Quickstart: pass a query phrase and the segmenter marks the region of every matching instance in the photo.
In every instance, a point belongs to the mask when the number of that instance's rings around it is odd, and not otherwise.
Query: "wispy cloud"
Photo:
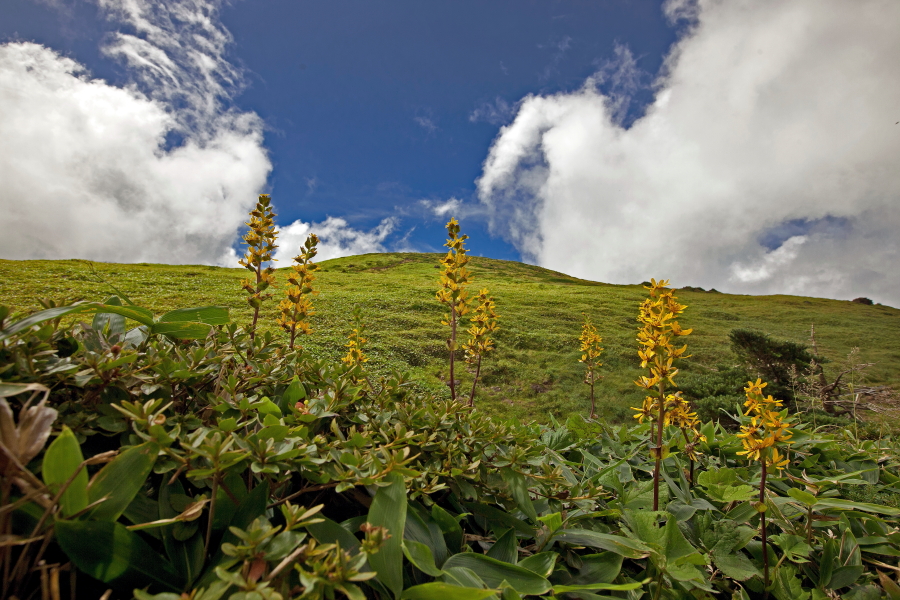
[[[492,101],[482,103],[472,111],[469,117],[469,122],[486,122],[495,125],[504,125],[510,122],[516,113],[517,105],[506,102],[504,99],[498,96]]]
[[[430,117],[422,116],[417,116],[413,118],[415,122],[429,133],[433,133],[437,131],[438,127]]]
[[[689,21],[683,37],[673,48],[655,85],[656,97],[643,116],[628,127],[621,122],[629,87],[640,85],[624,51],[578,92],[523,98],[514,121],[502,129],[493,144],[478,183],[479,197],[490,213],[493,226],[538,264],[588,278],[630,284],[653,276],[671,278],[676,285],[696,285],[746,293],[794,293],[844,298],[863,296],[900,306],[900,285],[893,268],[900,258],[899,172],[895,163],[900,151],[896,100],[900,93],[894,57],[900,56],[900,3],[881,0],[862,0],[850,4],[837,0],[695,2],[671,0],[664,6],[670,19]],[[599,78],[619,86],[620,93],[595,84]],[[797,223],[816,224],[794,231]]]
[[[110,35],[102,51],[124,63],[133,82],[121,88],[91,77],[81,64],[33,42],[0,44],[0,129],[4,141],[0,154],[0,206],[4,213],[4,234],[0,239],[0,256],[7,258],[87,258],[101,260],[217,263],[228,259],[229,250],[249,208],[265,184],[271,166],[263,142],[263,123],[257,115],[233,108],[230,97],[242,86],[242,71],[227,61],[226,52],[231,37],[218,20],[220,1],[174,0],[165,3],[136,0],[97,0],[100,7],[118,29]],[[167,144],[167,139],[181,140],[175,145]]]

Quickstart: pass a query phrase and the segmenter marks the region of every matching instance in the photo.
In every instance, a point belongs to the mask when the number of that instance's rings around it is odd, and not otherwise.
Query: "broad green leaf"
[[[342,549],[352,551],[353,555],[360,551],[360,542],[353,534],[340,524],[319,514],[315,517],[322,520],[320,522],[310,523],[305,526],[312,536],[321,544],[331,544],[335,543],[339,544]]]
[[[538,595],[546,593],[551,587],[547,579],[527,569],[497,560],[484,555],[469,552],[456,554],[448,558],[444,566],[445,570],[456,567],[462,567],[470,569],[475,573],[490,587],[498,588],[505,581],[519,593],[525,595]]]
[[[291,405],[306,398],[306,392],[305,388],[296,375],[295,375],[282,395],[282,400],[285,405]]]
[[[788,495],[804,505],[808,507],[814,506],[817,502],[816,496],[798,488],[791,488],[787,491]]]
[[[488,504],[471,502],[464,502],[463,506],[473,514],[484,517],[491,522],[492,528],[501,525],[505,527],[511,527],[527,535],[534,536],[534,527],[502,510]]]
[[[518,560],[517,540],[514,529],[507,529],[497,540],[487,552],[487,556],[511,564],[516,564]]]
[[[403,563],[402,540],[406,518],[407,506],[406,491],[403,476],[398,473],[390,473],[384,479],[389,485],[378,488],[368,513],[368,522],[373,525],[387,528],[390,536],[379,551],[369,557],[369,564],[378,574],[377,579],[383,583],[398,599],[403,589],[403,578],[402,567]]]
[[[169,559],[175,568],[189,584],[195,580],[202,570],[205,557],[203,553],[204,549],[204,541],[203,536],[199,530],[185,539],[176,535],[179,524],[172,524],[161,530],[164,548]],[[181,512],[172,506],[171,497],[176,496],[184,496],[184,490],[180,481],[176,480],[173,484],[169,485],[164,481],[160,488],[158,503],[158,519],[172,519]]]
[[[549,515],[543,516],[537,519],[547,526],[551,533],[553,533],[562,527],[563,522],[562,518],[561,513],[557,512]]]
[[[461,587],[486,588],[487,586],[483,580],[475,572],[468,568],[464,567],[452,567],[444,569],[444,573],[441,578],[444,582],[453,584]]]
[[[68,517],[81,511],[89,504],[87,488],[88,482],[88,474],[84,468],[78,470],[84,460],[79,443],[72,432],[67,426],[63,426],[62,432],[50,445],[45,454],[42,467],[42,475],[44,483],[55,493],[78,471],[78,473],[60,498],[60,506],[63,515]]]
[[[636,582],[632,583],[620,584],[603,583],[599,583],[580,585],[563,585],[553,586],[552,590],[555,594],[578,591],[600,590],[615,591],[626,591],[638,589],[643,586],[643,582]]]
[[[76,303],[69,306],[51,308],[36,312],[31,315],[13,323],[0,331],[0,341],[7,339],[11,336],[38,324],[51,320],[73,314],[87,311],[89,308],[86,303]]]
[[[836,590],[846,587],[853,584],[862,576],[865,571],[865,567],[861,566],[842,566],[834,569],[828,584],[829,588]]]
[[[202,323],[210,325],[224,325],[230,323],[228,308],[219,306],[206,306],[173,310],[166,313],[159,317],[158,323]]]
[[[837,539],[829,539],[823,542],[823,548],[819,562],[819,581],[818,583],[820,587],[829,587],[830,582],[835,566],[839,566],[837,561],[839,548]]]
[[[410,539],[425,544],[431,552],[435,562],[438,567],[442,566],[448,555],[448,550],[440,527],[432,518],[429,512],[414,502],[408,502],[407,513],[403,539]]]
[[[92,329],[99,331],[106,331],[108,336],[117,335],[122,335],[125,331],[125,319],[122,315],[111,313],[97,312],[92,322]],[[122,304],[118,296],[112,296],[105,301],[105,304],[110,305],[121,306]]]
[[[211,329],[210,325],[199,323],[189,323],[176,322],[172,323],[154,323],[150,328],[150,333],[155,334],[164,335],[168,337],[180,339],[203,339],[208,335]]]
[[[116,521],[143,487],[156,461],[160,448],[156,442],[147,442],[140,445],[129,448],[109,462],[93,477],[88,486],[88,499],[90,504],[106,497],[103,502],[91,509],[85,518],[91,520]]]
[[[778,534],[768,538],[779,547],[784,553],[787,559],[795,563],[802,562],[807,562],[811,549],[802,537],[791,534]]]
[[[578,572],[569,583],[571,585],[582,585],[594,583],[611,583],[620,573],[623,562],[623,556],[614,552],[603,552],[603,553],[581,556],[582,565]]]
[[[55,525],[55,534],[60,546],[70,559],[80,570],[94,578],[121,589],[143,588],[150,585],[170,591],[180,592],[184,582],[171,564],[153,550],[139,535],[128,530],[122,524],[106,521],[58,521]]]
[[[429,547],[422,543],[408,539],[403,541],[402,546],[403,552],[407,559],[418,569],[429,576],[436,577],[442,576],[443,572],[435,565],[435,561],[432,553]]]
[[[564,529],[559,531],[551,538],[551,542],[563,542],[574,545],[580,545],[618,553],[626,558],[639,559],[648,556],[650,549],[641,541],[620,536],[587,530],[575,529]]]
[[[709,554],[714,564],[723,574],[732,579],[739,581],[744,581],[755,576],[761,577],[763,575],[742,552],[732,553],[719,552],[715,549]]]
[[[797,572],[796,568],[788,564],[783,564],[776,569],[773,578],[773,592],[777,600],[806,600],[810,597],[810,593],[802,588],[800,578],[797,577]]]
[[[462,587],[442,582],[432,582],[411,587],[405,590],[400,598],[403,600],[483,600],[495,594],[498,590],[468,587]]]
[[[555,552],[542,552],[525,558],[518,562],[518,566],[529,570],[545,578],[549,577],[555,566],[559,554]]]
[[[433,519],[439,526],[443,534],[444,539],[451,553],[459,552],[462,548],[464,538],[462,529],[457,520],[448,512],[436,504],[431,506],[431,514]]]
[[[844,510],[848,511],[852,510],[891,516],[896,516],[900,515],[900,509],[892,507],[860,502],[856,502],[835,498],[818,498],[814,508],[818,511],[830,510]]]
[[[527,482],[525,476],[509,467],[504,467],[500,472],[503,479],[507,484],[511,494],[519,507],[533,522],[537,522],[537,514],[529,494]]]
[[[127,306],[95,303],[89,303],[85,306],[91,311],[116,314],[138,322],[145,326],[151,326],[154,321],[152,312],[146,309],[131,305]]]

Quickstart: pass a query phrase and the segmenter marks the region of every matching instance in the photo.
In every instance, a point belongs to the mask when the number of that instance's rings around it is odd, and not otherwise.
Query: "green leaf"
[[[648,556],[650,552],[650,548],[639,540],[587,530],[577,529],[561,529],[551,538],[551,542],[563,542],[574,545],[580,545],[618,553],[626,558],[639,559]]]
[[[563,585],[553,586],[552,590],[555,594],[578,591],[600,590],[617,591],[628,591],[638,589],[643,586],[643,582],[635,582],[623,584],[599,583],[580,585]]]
[[[403,600],[483,600],[495,594],[498,590],[468,587],[462,587],[442,582],[432,582],[411,587],[405,590],[400,598]]]
[[[527,482],[525,476],[509,467],[500,470],[502,478],[507,484],[511,494],[519,507],[533,522],[537,522],[537,514],[529,494]]]
[[[150,328],[150,333],[156,334],[178,339],[203,339],[208,335],[211,329],[210,325],[199,323],[186,323],[177,322],[173,323],[154,323]]]
[[[414,502],[409,502],[404,532],[404,539],[410,539],[425,544],[431,552],[435,562],[438,567],[442,566],[448,555],[448,550],[440,527],[432,518],[429,512]]]
[[[865,570],[864,566],[842,566],[834,569],[827,587],[835,590],[846,587],[853,584],[862,576]]]
[[[201,533],[197,531],[185,539],[178,536],[181,524],[173,524],[162,528],[161,533],[165,551],[175,568],[190,585],[195,580],[202,570],[205,557],[203,553],[204,549],[204,541]],[[184,495],[184,490],[180,481],[176,480],[174,484],[168,485],[165,481],[161,484],[158,501],[158,519],[171,519],[178,515],[181,511],[172,506],[172,497],[179,497]]]
[[[158,323],[201,323],[211,325],[224,325],[229,323],[230,321],[228,308],[220,306],[206,306],[173,310],[166,313],[159,317]]]
[[[443,572],[435,565],[435,561],[432,553],[429,547],[422,543],[412,540],[403,540],[402,546],[403,552],[407,559],[418,569],[429,576],[436,577],[442,576]]]
[[[559,554],[555,552],[541,552],[525,558],[518,562],[518,566],[529,570],[545,578],[549,577],[555,566]]]
[[[800,578],[798,577],[796,568],[791,565],[784,564],[777,568],[774,573],[772,590],[777,600],[806,600],[810,597],[810,593],[802,588]]]
[[[611,583],[620,573],[623,562],[623,556],[614,552],[605,552],[601,553],[583,556],[581,558],[582,565],[578,573],[569,583],[571,585],[582,585],[594,583]]]
[[[511,564],[516,564],[518,560],[517,540],[514,529],[507,529],[497,540],[487,552],[487,556]]]
[[[77,471],[79,472],[60,498],[61,511],[64,516],[71,516],[83,510],[89,503],[87,490],[88,482],[88,476],[85,469],[78,470],[81,465],[84,460],[79,443],[70,429],[64,425],[61,433],[50,445],[45,454],[42,467],[42,475],[44,483],[56,493]]]
[[[122,335],[125,331],[125,319],[121,314],[97,312],[92,322],[92,329],[99,331],[106,331],[107,335]],[[105,304],[120,306],[122,305],[121,301],[118,296],[112,296],[105,301]]]
[[[838,556],[839,547],[836,539],[828,539],[823,544],[823,548],[819,562],[819,581],[818,583],[820,587],[829,587],[830,582],[834,568],[838,561],[836,559]]]
[[[130,531],[121,524],[107,521],[58,521],[55,525],[55,534],[60,546],[70,559],[80,570],[94,578],[123,590],[146,587],[150,585],[169,591],[179,592],[185,583],[171,564],[158,554],[137,534]]]
[[[36,312],[29,316],[19,320],[0,331],[0,342],[12,336],[35,325],[65,316],[90,310],[86,303],[76,303],[69,306],[51,308]]]
[[[804,538],[791,534],[778,534],[768,538],[782,549],[787,559],[793,562],[808,562],[807,559],[811,550],[810,546],[806,543]]]
[[[788,495],[807,507],[815,506],[817,502],[816,496],[798,488],[788,488]]]
[[[459,552],[462,548],[464,539],[462,529],[457,520],[448,512],[436,504],[431,506],[431,515],[434,520],[439,526],[449,550],[453,553]]]
[[[892,507],[860,502],[856,502],[835,498],[818,498],[814,508],[818,511],[833,510],[860,511],[891,516],[896,516],[900,515],[900,509]]]
[[[467,502],[463,502],[463,506],[472,513],[484,517],[492,522],[492,528],[499,524],[505,527],[511,527],[527,535],[534,536],[534,528],[524,521],[513,516],[508,513],[493,506],[483,503]]]
[[[295,375],[282,395],[282,403],[284,404],[283,409],[289,405],[293,405],[297,402],[306,398],[306,391],[304,387],[297,376]]]
[[[561,513],[557,512],[549,515],[543,516],[537,519],[547,526],[551,533],[553,533],[562,527],[563,522],[562,518]]]
[[[538,595],[546,593],[551,587],[547,579],[527,569],[497,560],[484,555],[468,552],[453,555],[445,562],[444,569],[459,567],[470,569],[475,573],[490,587],[499,588],[504,581],[522,595]]]
[[[116,521],[141,490],[156,461],[160,448],[156,442],[148,442],[129,448],[108,463],[93,477],[88,486],[88,499],[90,504],[104,497],[108,498],[95,507],[87,514],[86,519],[93,520]]]
[[[402,567],[403,561],[402,542],[407,510],[406,490],[403,476],[397,473],[390,473],[384,479],[389,485],[378,488],[368,513],[368,522],[373,525],[387,528],[390,536],[380,550],[369,557],[369,564],[378,574],[378,578],[398,599],[403,589],[403,578]]]
[[[732,579],[739,581],[744,581],[755,576],[762,577],[762,574],[744,554],[739,552],[733,553],[720,552],[715,549],[709,553],[714,564],[723,574]]]
[[[322,520],[320,522],[310,523],[305,526],[312,536],[321,544],[331,544],[335,543],[339,544],[342,549],[350,551],[354,554],[360,552],[360,542],[353,534],[340,524],[319,514],[315,517]]]

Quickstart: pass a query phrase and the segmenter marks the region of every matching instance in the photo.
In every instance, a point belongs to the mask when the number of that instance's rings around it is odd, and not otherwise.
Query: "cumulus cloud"
[[[445,201],[430,200],[426,199],[420,200],[420,204],[437,217],[456,216],[460,210],[463,204],[461,200],[452,196],[451,198]]]
[[[263,145],[263,124],[256,114],[238,111],[229,105],[230,96],[241,86],[241,72],[225,59],[225,48],[232,39],[217,19],[219,2],[212,0],[174,0],[166,3],[135,0],[97,0],[100,7],[123,30],[113,33],[102,50],[125,63],[134,81],[122,88],[91,77],[81,64],[33,42],[0,44],[0,136],[4,141],[0,156],[0,205],[4,214],[4,234],[0,239],[0,256],[13,259],[74,257],[125,262],[212,263],[229,261],[229,250],[250,206],[265,184],[271,165]]]
[[[627,127],[621,124],[621,97],[599,91],[596,76],[575,92],[524,98],[515,119],[495,139],[477,182],[479,197],[489,211],[493,229],[502,233],[531,261],[579,276],[617,283],[634,283],[653,277],[671,278],[674,285],[699,285],[743,293],[790,293],[845,298],[863,296],[900,306],[900,281],[892,271],[900,256],[900,173],[895,164],[900,151],[897,100],[900,96],[895,57],[900,55],[900,4],[891,0],[731,0],[676,1],[665,5],[670,20],[689,19],[690,27],[672,50],[654,85],[657,94],[642,116]],[[621,78],[626,86],[633,82],[625,68]],[[618,72],[606,67],[606,78]]]
[[[279,267],[287,266],[294,256],[298,255],[303,244],[311,232],[319,237],[317,261],[322,261],[334,258],[368,253],[387,252],[384,242],[397,226],[398,220],[394,218],[385,218],[374,229],[367,231],[352,228],[344,218],[327,217],[325,221],[318,223],[308,223],[298,220],[287,226],[281,228],[278,237],[278,246],[274,258],[280,262]]]

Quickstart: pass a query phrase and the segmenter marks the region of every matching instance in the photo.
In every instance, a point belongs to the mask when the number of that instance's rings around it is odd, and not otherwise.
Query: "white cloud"
[[[510,122],[516,113],[516,105],[508,103],[502,97],[496,97],[492,102],[483,102],[473,110],[469,117],[469,122],[486,122],[495,125],[502,125]]]
[[[436,217],[457,216],[462,206],[462,200],[452,197],[445,201],[428,200],[426,199],[420,200],[420,203]]]
[[[658,94],[644,116],[625,129],[621,123],[621,98],[600,93],[593,77],[578,92],[523,98],[515,120],[501,130],[488,155],[478,185],[479,197],[489,210],[493,228],[511,240],[526,257],[542,265],[583,277],[618,283],[633,283],[652,277],[672,278],[674,285],[697,285],[744,293],[796,293],[843,298],[865,296],[900,306],[900,281],[892,271],[900,256],[900,174],[895,161],[900,152],[897,100],[900,96],[895,57],[900,55],[900,4],[892,0],[735,0],[669,1],[668,16],[695,20],[683,39],[674,47],[655,86]],[[776,248],[762,244],[787,223],[833,222],[842,226],[798,235]]]
[[[165,3],[130,0],[99,0],[100,6],[132,32],[114,34],[104,51],[125,61],[135,82],[121,88],[90,77],[80,63],[34,43],[0,44],[0,181],[0,208],[4,213],[0,255],[10,259],[75,257],[123,262],[214,263],[227,261],[230,245],[272,168],[263,145],[262,122],[256,115],[228,108],[229,94],[240,85],[240,72],[223,58],[230,37],[217,20],[218,2],[195,0],[175,0]],[[173,147],[165,142],[172,134],[182,141]]]
[[[278,267],[289,266],[294,256],[299,254],[301,248],[310,233],[316,234],[319,238],[317,261],[322,261],[334,258],[368,253],[387,252],[384,242],[399,222],[394,218],[387,218],[381,221],[379,225],[372,230],[364,231],[352,228],[344,218],[327,217],[325,221],[318,223],[308,223],[298,220],[287,226],[282,227],[278,235],[278,248],[274,256],[279,262]]]
[[[430,134],[437,131],[438,127],[431,118],[423,116],[417,116],[413,118],[415,122],[424,129]]]

